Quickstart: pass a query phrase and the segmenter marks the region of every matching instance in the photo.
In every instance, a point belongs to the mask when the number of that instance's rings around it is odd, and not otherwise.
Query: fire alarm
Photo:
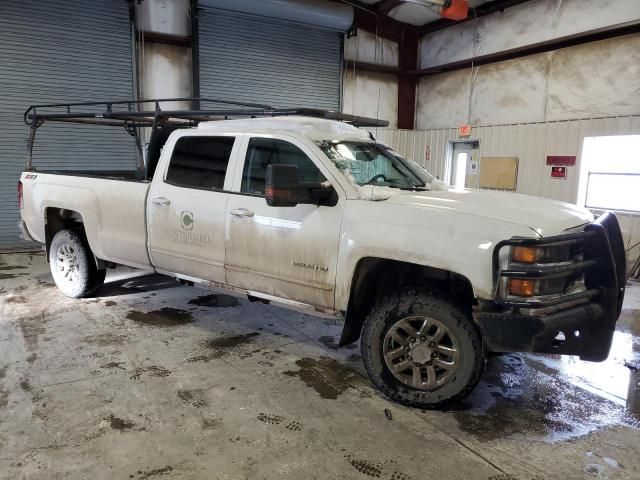
[[[554,178],[566,179],[566,174],[567,174],[565,166],[553,166],[551,169],[551,177]]]

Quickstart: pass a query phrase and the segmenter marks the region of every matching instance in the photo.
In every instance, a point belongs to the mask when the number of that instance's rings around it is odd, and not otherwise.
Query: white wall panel
[[[345,39],[344,46],[344,58],[347,60],[356,60],[361,62],[386,65],[389,66],[398,66],[399,62],[398,53],[398,43],[385,39],[363,30],[358,30],[357,35]]]
[[[477,125],[517,123],[526,123],[544,120],[546,99],[547,94],[546,81],[548,70],[549,54],[541,54],[523,58],[513,62],[502,62],[480,67],[474,79],[471,101],[471,117],[469,123]],[[468,69],[465,73],[469,74]]]
[[[346,68],[343,73],[342,111],[346,113],[388,120],[391,128],[397,127],[398,96],[398,78],[392,74],[368,72],[362,72]]]
[[[344,56],[346,64],[343,70],[342,97],[342,112],[388,120],[391,128],[397,128],[398,96],[398,77],[393,74],[380,73],[358,70],[349,60],[388,66],[398,66],[398,44],[381,38],[364,30],[359,30],[357,35],[346,39],[344,43]]]
[[[470,70],[464,69],[421,78],[418,84],[416,118],[416,125],[418,129],[425,129],[444,128],[456,126],[469,122],[469,108],[471,79]]]
[[[187,47],[146,42],[141,60],[140,79],[142,98],[163,98],[192,97],[192,74],[191,49]],[[161,108],[166,110],[190,109],[190,102],[161,102]]]
[[[555,51],[549,54],[548,77],[547,89],[548,93],[545,116],[546,121],[574,118],[632,115],[640,113],[640,33]]]
[[[640,34],[636,33],[619,37],[517,59],[476,67],[472,76],[471,68],[422,77],[419,82],[416,121],[417,129],[447,128],[467,123],[474,125],[492,125],[557,121],[567,119],[636,115],[640,113]]]

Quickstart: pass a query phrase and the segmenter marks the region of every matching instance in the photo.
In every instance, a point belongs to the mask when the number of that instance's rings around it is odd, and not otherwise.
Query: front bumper
[[[584,272],[585,289],[577,293],[560,295],[540,300],[499,299],[482,305],[474,314],[488,350],[496,352],[509,352],[520,351],[576,355],[585,360],[602,361],[608,357],[616,322],[622,307],[626,277],[626,264],[624,246],[618,221],[613,213],[605,213],[580,232],[540,239],[512,239],[499,243],[495,248],[493,258],[496,287],[502,276],[518,278],[550,278],[567,273],[567,267],[574,273]],[[499,270],[500,249],[514,245],[537,246],[561,243],[579,244],[583,252],[583,259],[574,265],[536,270]]]

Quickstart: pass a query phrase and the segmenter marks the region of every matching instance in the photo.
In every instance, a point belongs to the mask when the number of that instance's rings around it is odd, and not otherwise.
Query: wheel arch
[[[90,245],[86,233],[84,220],[81,213],[77,211],[69,209],[56,207],[46,207],[44,211],[45,240],[46,250],[46,258],[49,262],[50,254],[50,249],[51,243],[55,235],[60,231],[66,229],[72,229],[81,233],[87,241],[97,269],[101,269],[105,268],[105,263],[94,255]]]
[[[339,344],[341,346],[356,342],[360,337],[365,319],[377,301],[396,291],[409,286],[437,291],[450,298],[459,306],[470,311],[476,299],[472,285],[468,278],[458,273],[439,268],[414,263],[379,257],[363,257],[357,263],[353,273],[346,312],[343,312],[345,320]]]

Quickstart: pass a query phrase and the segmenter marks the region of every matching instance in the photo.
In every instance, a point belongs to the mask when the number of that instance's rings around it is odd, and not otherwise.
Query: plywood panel
[[[517,183],[518,157],[481,157],[480,164],[480,169],[479,184],[480,188],[507,190],[516,190]]]

